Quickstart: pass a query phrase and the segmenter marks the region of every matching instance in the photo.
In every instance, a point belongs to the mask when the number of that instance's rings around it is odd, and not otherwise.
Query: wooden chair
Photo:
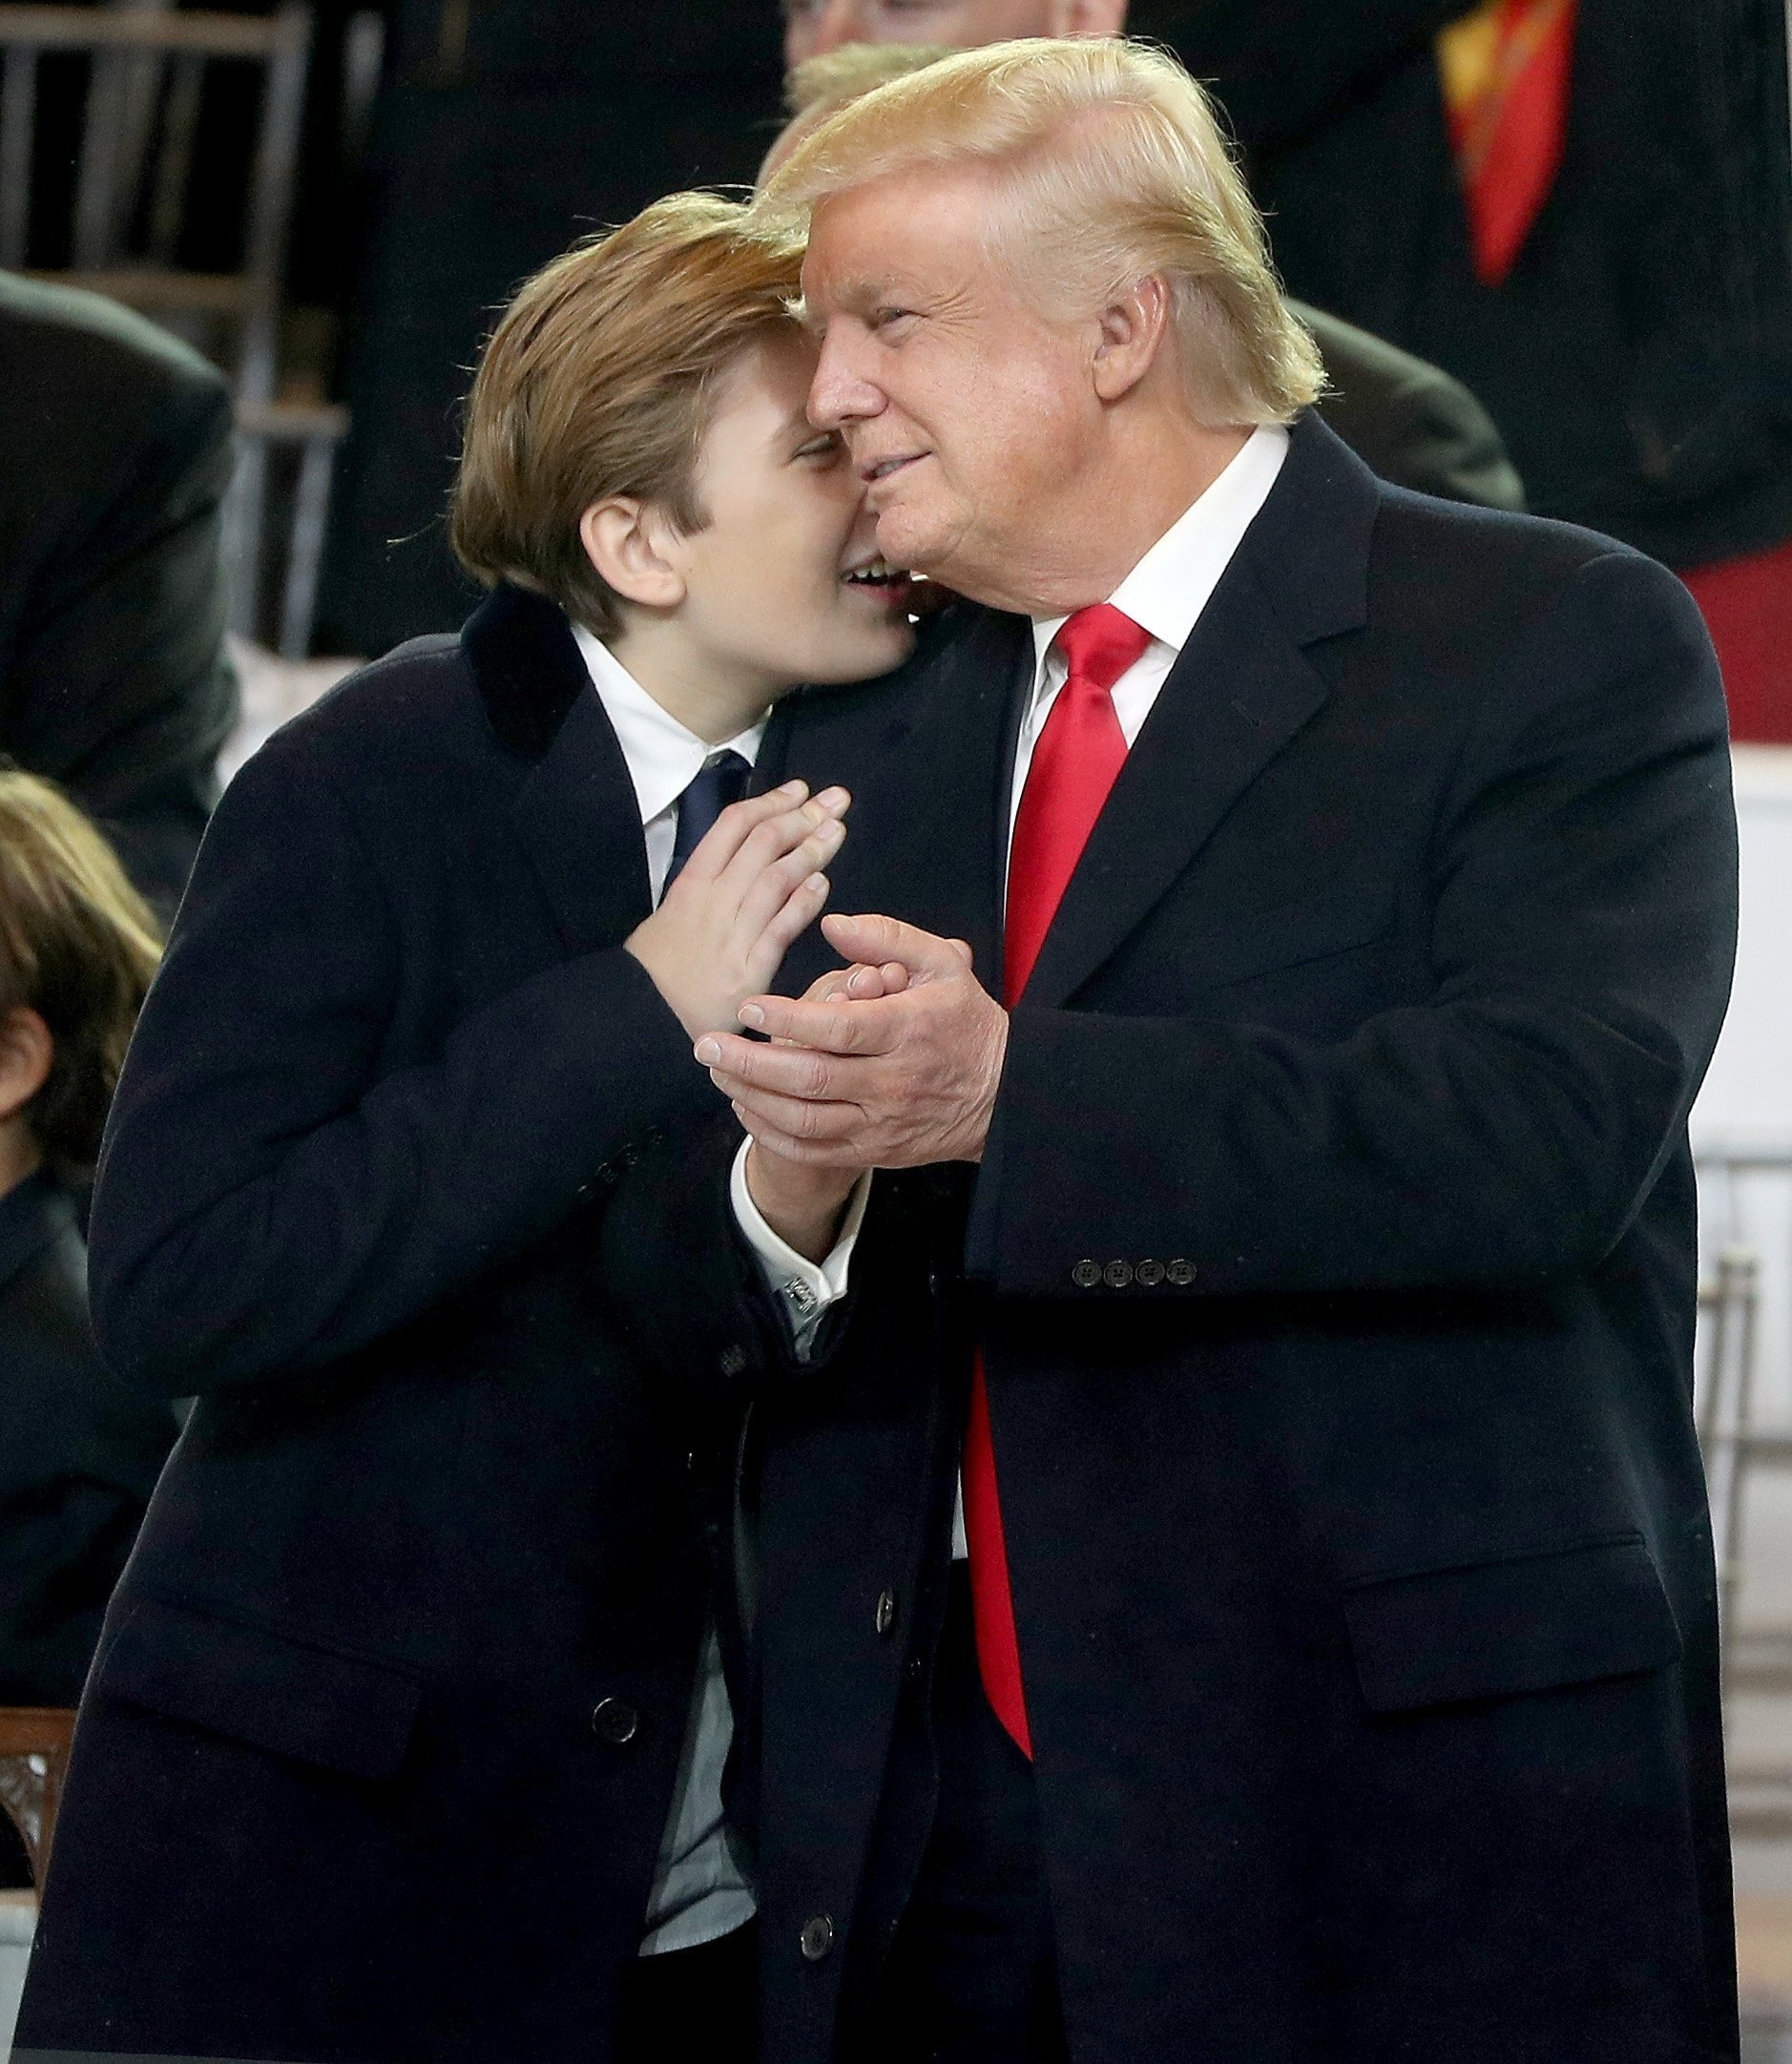
[[[76,1715],[73,1710],[47,1708],[0,1708],[0,1804],[23,1839],[34,1882],[41,1887],[48,1866]]]
[[[302,657],[308,647],[318,562],[335,451],[347,428],[344,410],[281,391],[280,365],[283,264],[296,177],[312,29],[311,10],[291,3],[269,16],[176,10],[168,0],[121,0],[111,6],[0,6],[0,266],[106,294],[165,324],[211,355],[232,378],[239,460],[223,519],[232,629],[253,636],[260,622],[267,564],[270,458],[283,448],[298,455],[293,532],[275,617],[282,657]],[[247,64],[262,73],[251,169],[246,186],[241,261],[234,272],[199,271],[179,263],[181,236],[196,180],[195,143],[211,67]],[[28,264],[36,236],[31,177],[40,61],[86,57],[88,70],[68,267],[46,273]]]

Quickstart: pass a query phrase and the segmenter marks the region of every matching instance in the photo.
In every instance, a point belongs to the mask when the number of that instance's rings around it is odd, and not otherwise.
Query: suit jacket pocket
[[[1681,1655],[1678,1632],[1657,1570],[1639,1535],[1635,1534],[1560,1552],[1363,1582],[1345,1594],[1344,1610],[1360,1686],[1368,1708],[1380,1714],[1527,1693],[1668,1667]]]
[[[399,1769],[408,1748],[421,1695],[420,1681],[392,1669],[312,1646],[291,1637],[156,1600],[141,1598],[131,1606],[99,1653],[93,1686],[94,1692],[301,1762],[369,1780],[389,1777]]]
[[[1196,964],[1201,988],[1223,988],[1350,950],[1384,938],[1395,926],[1393,889],[1386,884],[1347,883],[1316,891],[1311,897],[1236,916],[1225,934]]]

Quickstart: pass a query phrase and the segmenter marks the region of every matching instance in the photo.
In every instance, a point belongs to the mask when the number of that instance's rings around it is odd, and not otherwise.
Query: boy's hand
[[[818,1263],[824,1260],[837,1240],[841,1220],[860,1176],[856,1171],[826,1168],[786,1159],[755,1141],[749,1150],[745,1172],[747,1188],[758,1210],[773,1230],[802,1256]],[[897,962],[879,967],[861,965],[825,973],[806,990],[804,1001],[823,1003],[870,999],[900,993],[908,987],[908,970]]]
[[[809,799],[805,783],[796,782],[728,807],[699,843],[657,908],[625,942],[692,1037],[736,1027],[740,1002],[770,985],[790,945],[818,916],[827,897],[826,866],[840,850],[849,796],[837,786]]]

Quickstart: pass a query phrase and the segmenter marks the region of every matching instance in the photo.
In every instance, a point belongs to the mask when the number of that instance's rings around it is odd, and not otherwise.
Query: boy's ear
[[[644,607],[660,610],[676,609],[685,600],[686,581],[676,560],[676,535],[656,505],[637,498],[618,495],[592,504],[581,515],[579,531],[584,551],[596,573],[618,597]]]
[[[18,1006],[0,1015],[0,1123],[15,1117],[42,1090],[54,1059],[54,1041],[43,1017],[31,1007]]]

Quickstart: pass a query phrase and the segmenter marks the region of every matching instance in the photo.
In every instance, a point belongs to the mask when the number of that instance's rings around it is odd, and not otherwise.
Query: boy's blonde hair
[[[1240,427],[1289,421],[1322,393],[1324,372],[1313,339],[1283,303],[1260,217],[1233,162],[1208,95],[1170,55],[1124,38],[1027,39],[957,52],[850,101],[801,140],[768,180],[757,209],[768,228],[794,235],[823,198],[893,174],[932,166],[988,168],[999,181],[988,237],[991,253],[1045,312],[1101,307],[1149,273],[1170,281],[1189,398],[1206,423]]]
[[[32,1136],[51,1168],[65,1180],[79,1181],[91,1174],[132,1030],[161,955],[156,922],[146,902],[130,884],[113,848],[88,818],[53,786],[16,769],[0,768],[0,1013],[26,1007],[42,1016],[55,1049],[47,1080],[24,1113]]]
[[[716,194],[668,196],[611,233],[577,245],[525,282],[486,345],[468,404],[463,451],[450,511],[449,540],[464,567],[487,586],[503,579],[546,594],[600,637],[619,628],[616,597],[592,565],[579,539],[580,516],[594,503],[621,493],[657,502],[687,533],[706,522],[695,493],[698,455],[719,380],[750,344],[794,327],[791,306],[800,283],[801,246],[788,238],[752,233],[744,205]]]

